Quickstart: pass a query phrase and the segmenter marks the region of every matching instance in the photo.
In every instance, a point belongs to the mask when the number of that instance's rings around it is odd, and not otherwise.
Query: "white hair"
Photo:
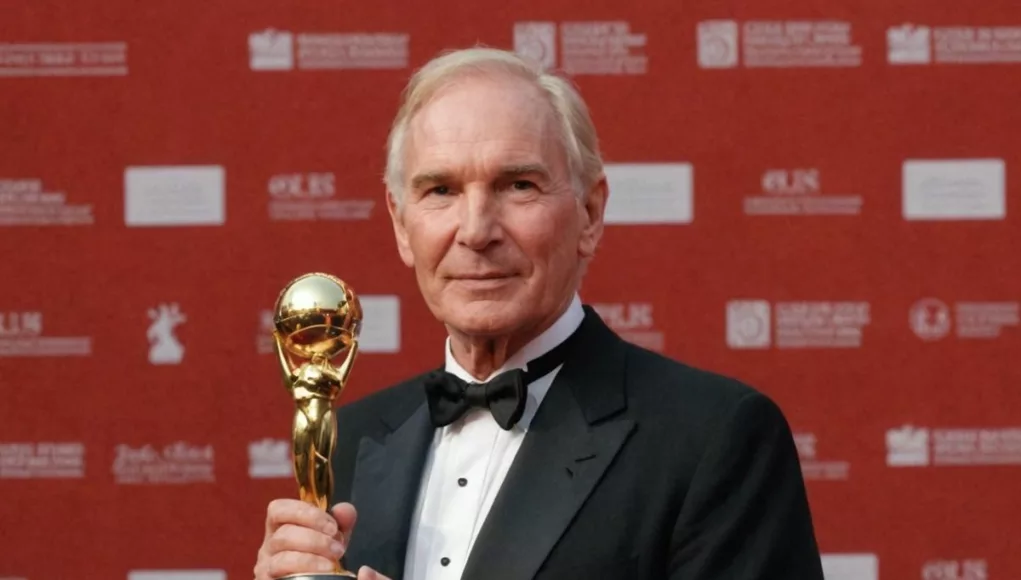
[[[451,81],[469,74],[493,72],[513,75],[534,85],[547,100],[558,123],[560,137],[566,156],[572,184],[578,195],[583,196],[602,176],[603,164],[599,150],[597,134],[586,103],[571,82],[562,76],[545,71],[539,63],[509,51],[484,47],[475,47],[445,53],[431,60],[413,75],[403,93],[400,107],[388,137],[384,182],[398,203],[403,198],[406,176],[404,172],[405,149],[409,125],[414,115]]]

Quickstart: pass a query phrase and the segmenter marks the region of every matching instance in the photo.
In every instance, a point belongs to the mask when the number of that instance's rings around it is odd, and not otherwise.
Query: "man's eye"
[[[520,180],[512,182],[512,188],[516,190],[523,190],[521,191],[532,189],[536,187],[534,183],[530,181],[524,180]]]
[[[430,189],[426,192],[428,194],[445,195],[450,193],[449,187],[445,186],[437,186]]]

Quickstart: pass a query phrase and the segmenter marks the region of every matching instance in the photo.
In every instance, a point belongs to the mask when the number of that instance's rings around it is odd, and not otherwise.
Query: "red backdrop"
[[[1021,328],[1021,234],[1016,207],[1021,191],[1010,175],[1021,163],[1021,8],[1015,0],[860,2],[773,0],[740,6],[732,2],[436,2],[423,4],[306,0],[302,2],[47,2],[13,0],[0,21],[0,441],[0,578],[179,578],[157,570],[193,570],[189,578],[250,578],[268,500],[297,494],[280,441],[289,436],[291,405],[266,346],[263,315],[288,279],[313,269],[336,273],[366,297],[366,344],[343,400],[352,400],[439,363],[443,332],[420,300],[412,277],[397,258],[382,198],[383,145],[399,94],[411,71],[441,50],[483,43],[524,51],[569,72],[593,108],[611,177],[611,225],[582,292],[623,335],[691,364],[740,377],[779,401],[797,434],[817,528],[830,579],[1012,580],[1021,577],[1017,538],[1021,536]]]

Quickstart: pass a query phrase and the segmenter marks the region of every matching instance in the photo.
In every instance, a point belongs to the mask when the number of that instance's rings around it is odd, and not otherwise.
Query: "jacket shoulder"
[[[700,440],[718,431],[722,424],[733,420],[740,407],[753,409],[757,415],[766,416],[768,421],[783,423],[784,428],[788,428],[783,412],[772,398],[762,391],[736,378],[690,365],[634,345],[628,345],[626,384],[628,404],[636,414],[660,425],[664,432],[682,432]]]
[[[733,404],[748,396],[765,395],[754,387],[734,377],[690,365],[644,348],[628,344],[627,369],[628,382],[637,387],[644,385],[654,388],[659,396],[688,402],[693,398],[705,403]]]

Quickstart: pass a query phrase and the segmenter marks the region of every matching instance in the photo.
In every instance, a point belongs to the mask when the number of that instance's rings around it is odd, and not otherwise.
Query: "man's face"
[[[444,89],[416,114],[410,124],[405,149],[404,196],[399,205],[388,195],[400,256],[415,271],[420,290],[434,315],[455,330],[473,336],[502,336],[550,323],[571,298],[585,260],[592,256],[601,233],[606,191],[603,179],[581,201],[571,186],[571,179],[552,111],[535,88],[515,78],[467,77]]]

